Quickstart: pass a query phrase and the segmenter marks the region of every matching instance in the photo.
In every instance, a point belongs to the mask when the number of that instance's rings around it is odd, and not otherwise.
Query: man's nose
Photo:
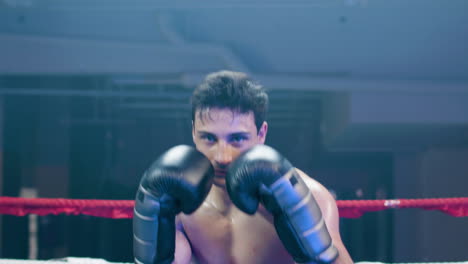
[[[218,145],[215,156],[215,161],[218,165],[225,166],[229,165],[232,161],[233,157],[233,152],[232,148],[229,144],[222,142],[221,141]]]

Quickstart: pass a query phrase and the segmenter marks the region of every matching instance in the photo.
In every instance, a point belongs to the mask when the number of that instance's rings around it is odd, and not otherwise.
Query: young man
[[[281,241],[273,224],[273,217],[261,204],[255,215],[248,215],[235,206],[226,189],[226,175],[229,165],[244,152],[257,145],[265,143],[269,125],[265,120],[268,104],[268,97],[262,87],[254,83],[243,73],[224,71],[208,75],[202,84],[194,91],[192,99],[192,134],[196,149],[207,157],[214,169],[214,183],[202,205],[193,214],[177,214],[178,229],[176,233],[175,263],[205,263],[209,264],[228,263],[295,263]],[[326,188],[296,168],[297,173],[311,191],[320,209],[333,243],[339,254],[333,263],[353,263],[340,237],[338,211],[335,201]]]

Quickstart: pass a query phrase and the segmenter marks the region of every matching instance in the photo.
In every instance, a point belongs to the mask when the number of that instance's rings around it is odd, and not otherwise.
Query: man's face
[[[264,144],[267,131],[267,122],[263,123],[258,132],[255,123],[253,112],[245,113],[239,113],[229,109],[219,108],[212,108],[205,111],[195,113],[195,118],[192,129],[193,140],[197,149],[205,155],[211,162],[215,169],[215,176],[214,183],[221,187],[225,186],[225,177],[228,165],[233,161],[244,151],[258,144]]]

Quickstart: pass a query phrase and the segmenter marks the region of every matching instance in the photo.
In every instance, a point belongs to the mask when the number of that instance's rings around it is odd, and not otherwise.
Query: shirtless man
[[[157,249],[163,244],[171,244],[171,240],[175,241],[174,263],[180,264],[197,263],[217,264],[222,263],[294,263],[293,255],[297,254],[285,244],[284,232],[288,236],[289,230],[284,231],[282,235],[278,235],[271,209],[262,202],[256,211],[245,213],[245,209],[239,209],[239,198],[235,191],[227,189],[232,188],[233,182],[242,182],[247,176],[232,175],[232,167],[238,167],[244,164],[229,167],[238,158],[243,161],[236,163],[259,163],[244,155],[257,146],[264,144],[268,130],[268,125],[265,119],[268,103],[268,97],[261,86],[253,83],[245,74],[224,71],[208,75],[204,81],[195,91],[192,97],[192,136],[197,150],[203,154],[213,167],[197,174],[194,186],[203,192],[186,200],[197,201],[196,209],[184,210],[183,208],[173,213],[177,223],[177,230],[174,237],[163,243],[159,242]],[[325,187],[298,169],[291,167],[288,173],[299,178],[302,183],[309,188],[315,200],[312,205],[318,205],[326,225],[325,234],[330,237],[338,255],[331,263],[353,263],[340,237],[338,212],[335,200]],[[155,242],[148,243],[149,248],[142,250],[144,242],[137,242],[134,255],[146,255]],[[280,154],[275,152],[279,157],[269,161],[275,167],[282,167]],[[193,174],[193,167],[183,165],[185,174]],[[136,208],[143,208],[143,202],[138,202],[138,193]],[[142,225],[134,220],[134,231]],[[161,223],[157,241],[163,241],[160,237]],[[138,230],[135,235],[137,241],[140,235]],[[256,206],[251,204],[246,204],[247,208]],[[214,167],[214,176],[205,176],[211,174]],[[231,184],[226,185],[226,176]],[[171,215],[169,222],[174,221]],[[152,203],[146,202],[146,207]],[[238,201],[234,206],[233,200]]]

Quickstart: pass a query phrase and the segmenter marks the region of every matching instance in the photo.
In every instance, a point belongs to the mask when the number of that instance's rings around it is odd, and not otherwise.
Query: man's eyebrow
[[[249,137],[250,135],[250,133],[246,132],[234,132],[236,133],[232,133],[228,135],[232,137],[235,136],[244,136]]]
[[[205,131],[196,131],[196,133],[206,135],[215,135],[213,133]]]
[[[250,135],[250,133],[246,132],[233,132],[235,133],[231,133],[227,136],[231,137],[238,136],[242,136],[249,137]],[[215,136],[215,134],[207,131],[203,131],[203,130],[201,131],[196,131],[197,134],[206,135],[211,135]]]

